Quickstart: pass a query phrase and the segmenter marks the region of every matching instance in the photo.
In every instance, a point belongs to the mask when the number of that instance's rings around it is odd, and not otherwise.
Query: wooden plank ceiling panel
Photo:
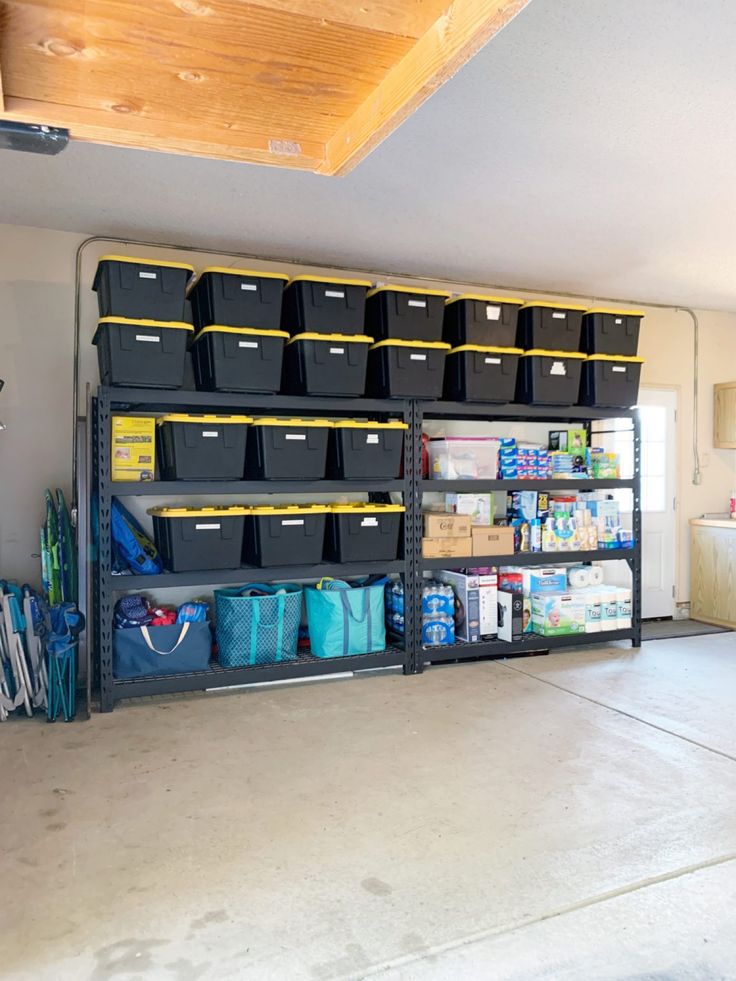
[[[528,0],[175,0],[7,0],[0,34],[1,118],[68,127],[76,139],[315,170],[322,173],[346,172],[515,14]]]

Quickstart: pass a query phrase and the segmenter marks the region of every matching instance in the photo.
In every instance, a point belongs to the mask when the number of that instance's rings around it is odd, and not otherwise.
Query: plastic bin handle
[[[143,625],[140,629],[145,643],[152,652],[162,656],[166,656],[172,654],[184,640],[189,630],[190,622],[188,621],[181,625],[182,627],[179,637],[175,645],[168,651],[163,651],[156,648],[151,640],[148,627]]]

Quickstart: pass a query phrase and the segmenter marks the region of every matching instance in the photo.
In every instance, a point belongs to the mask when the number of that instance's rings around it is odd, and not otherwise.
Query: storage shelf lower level
[[[461,642],[444,647],[426,647],[421,649],[421,656],[424,663],[437,663],[467,659],[488,658],[502,658],[516,655],[547,652],[552,649],[579,646],[585,646],[636,639],[636,631],[631,627],[626,629],[548,637],[533,635],[517,643],[494,640],[483,641],[471,643]]]
[[[210,690],[303,678],[313,678],[326,675],[384,668],[405,666],[405,650],[391,645],[383,651],[363,655],[333,658],[318,658],[308,654],[302,654],[295,660],[270,664],[231,668],[225,668],[213,661],[208,670],[164,676],[153,676],[113,681],[113,700],[118,701],[129,698],[194,691]]]
[[[449,568],[453,569],[467,567],[483,567],[505,565],[531,565],[548,566],[555,563],[579,563],[618,560],[630,561],[638,557],[639,550],[636,546],[632,548],[604,549],[582,551],[558,552],[521,552],[503,555],[483,556],[471,556],[444,558],[423,558],[419,561],[425,570]]]
[[[375,574],[401,573],[405,571],[405,563],[402,559],[383,562],[323,563],[316,565],[300,566],[296,565],[272,567],[243,566],[236,569],[195,571],[152,575],[107,575],[107,586],[115,591],[150,590],[159,588],[233,584],[238,584],[256,581],[260,582],[320,579],[324,576],[344,578]]]

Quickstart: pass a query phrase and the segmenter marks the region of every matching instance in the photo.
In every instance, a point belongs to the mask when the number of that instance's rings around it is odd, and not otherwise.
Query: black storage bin
[[[401,520],[405,509],[402,505],[353,503],[341,505],[332,505],[328,514],[325,542],[325,558],[330,561],[343,562],[395,561],[398,555]]]
[[[169,414],[157,419],[157,449],[160,477],[164,480],[242,480],[244,471],[247,430],[252,418],[245,416],[232,416],[177,414]]]
[[[603,308],[591,308],[583,315],[582,350],[590,354],[608,354],[622,356],[637,356],[640,325],[644,312],[635,310],[615,310]]]
[[[520,348],[473,345],[467,344],[453,349],[447,354],[445,370],[444,398],[454,401],[504,403],[513,402],[515,397],[519,358],[523,352]]]
[[[516,343],[518,312],[524,301],[512,298],[504,298],[471,294],[463,294],[447,301],[444,309],[443,340],[455,347],[467,345],[514,347]]]
[[[534,349],[524,353],[520,360],[517,384],[517,402],[533,405],[577,405],[579,396],[582,364],[585,360],[585,355],[575,352]]]
[[[187,622],[164,626],[136,627],[113,630],[113,675],[117,680],[152,676],[161,676],[207,670],[212,651],[212,634],[209,622]]]
[[[326,517],[328,509],[326,505],[305,505],[277,506],[251,507],[245,519],[245,533],[242,558],[244,564],[262,567],[281,565],[316,565],[322,561]]]
[[[364,334],[366,292],[372,283],[364,280],[340,279],[319,276],[301,275],[291,279],[284,293],[281,326],[293,335],[310,332],[360,335]]]
[[[407,424],[397,421],[381,423],[351,420],[334,421],[330,435],[327,466],[327,476],[333,479],[356,480],[390,480],[398,478],[400,472],[404,434],[408,428]]]
[[[190,346],[194,367],[197,389],[204,391],[250,392],[277,393],[281,384],[284,345],[289,336],[285,331],[212,325],[203,328],[193,339]]]
[[[328,437],[332,423],[323,419],[296,419],[256,418],[250,427],[246,454],[246,476],[250,479],[279,480],[319,480],[325,477]]]
[[[369,385],[371,394],[380,397],[438,399],[442,393],[446,352],[451,348],[443,342],[432,342],[397,340],[383,340],[372,346],[369,355]]]
[[[376,339],[396,339],[438,341],[442,340],[442,329],[445,300],[451,295],[447,292],[434,290],[423,290],[403,286],[387,285],[377,287],[368,292],[366,307],[366,331]]]
[[[187,283],[194,273],[194,268],[189,264],[112,255],[100,257],[92,288],[97,294],[100,316],[104,318],[113,316],[134,319],[152,319],[160,321],[183,321],[185,317],[185,300]]]
[[[148,511],[153,517],[154,540],[165,567],[171,572],[200,571],[224,569],[235,569],[240,566],[245,516],[250,509],[224,506],[200,508],[153,508]]]
[[[284,285],[288,280],[288,276],[278,273],[262,272],[221,267],[207,267],[198,277],[188,292],[195,324],[198,330],[210,325],[257,328],[267,330],[280,329]]]
[[[286,345],[284,357],[283,380],[283,390],[293,395],[310,395],[360,397],[365,391],[368,350],[373,338],[357,335],[305,333],[294,337]]]
[[[150,320],[132,320],[120,317],[105,317],[100,320],[92,342],[97,346],[100,381],[103,385],[181,389],[184,381],[187,342],[194,330],[191,325],[179,322],[162,322]]]
[[[637,404],[641,370],[643,359],[632,356],[617,357],[613,355],[597,354],[589,357],[583,363],[580,393],[580,404],[593,407],[627,408]]]
[[[582,332],[582,318],[586,308],[582,306],[550,302],[528,302],[519,308],[516,346],[529,350],[536,349],[579,352],[581,348]]]

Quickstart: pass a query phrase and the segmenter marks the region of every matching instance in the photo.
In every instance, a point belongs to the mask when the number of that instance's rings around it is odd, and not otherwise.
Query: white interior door
[[[642,521],[642,618],[673,617],[675,606],[676,506],[676,444],[677,392],[669,389],[641,388],[639,396],[641,427],[641,499]]]

